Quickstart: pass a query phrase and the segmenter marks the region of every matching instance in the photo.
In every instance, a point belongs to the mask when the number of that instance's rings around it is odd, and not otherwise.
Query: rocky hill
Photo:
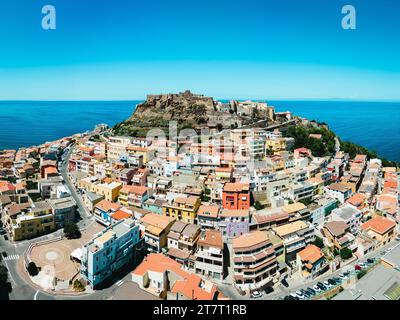
[[[182,92],[184,93],[172,94],[148,95],[146,101],[138,105],[135,111],[130,118],[116,125],[113,129],[113,133],[119,135],[131,135],[129,136],[144,135],[149,129],[156,128],[164,129],[168,128],[170,121],[176,121],[178,125],[178,130],[184,128],[189,128],[208,123],[215,118],[216,111],[215,107],[216,103],[212,98],[194,94],[189,91]]]

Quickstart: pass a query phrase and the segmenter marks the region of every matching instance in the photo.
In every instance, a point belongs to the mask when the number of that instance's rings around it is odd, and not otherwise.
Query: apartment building
[[[350,228],[346,222],[342,221],[331,221],[326,223],[322,231],[327,240],[329,246],[339,250],[350,247],[354,244],[355,237],[349,232]]]
[[[350,232],[354,234],[358,232],[361,225],[362,215],[363,217],[362,212],[355,207],[349,204],[346,204],[343,206],[333,210],[330,216],[330,220],[333,221],[343,221],[348,225],[349,229]]]
[[[109,178],[103,178],[95,176],[92,176],[85,178],[78,181],[78,188],[98,194],[104,196],[105,200],[112,202],[117,201],[119,193],[123,186],[122,183],[113,181]]]
[[[314,228],[308,223],[304,221],[299,220],[297,221],[273,228],[272,231],[283,240],[285,256],[286,263],[294,263],[296,260],[296,254],[303,249],[309,244],[313,242],[315,238]]]
[[[201,201],[200,197],[196,196],[187,196],[183,195],[177,197],[168,203],[164,204],[163,209],[163,215],[175,219],[180,220],[184,222],[194,224],[197,217],[198,208],[200,207]]]
[[[175,219],[168,217],[152,213],[148,213],[140,218],[141,229],[145,235],[145,239],[146,247],[149,252],[159,253],[162,249],[167,247],[168,243],[168,234]]]
[[[127,264],[135,261],[137,247],[140,241],[140,235],[139,226],[131,219],[126,219],[118,222],[105,229],[82,247],[81,274],[93,288],[95,288]]]
[[[190,268],[194,268],[194,261],[190,259],[196,248],[198,239],[199,239],[201,231],[200,227],[198,225],[190,224],[185,223],[181,221],[175,221],[172,225],[167,236],[168,240],[168,250],[167,255],[171,258],[186,266]]]
[[[222,197],[222,204],[224,209],[233,210],[246,210],[250,209],[250,194],[249,183],[225,183],[223,190]]]
[[[51,232],[56,229],[55,218],[50,204],[46,201],[42,201],[31,204],[12,204],[5,207],[4,212],[5,227],[13,241],[18,241],[37,237]]]
[[[97,203],[94,207],[94,216],[96,221],[103,225],[107,226],[111,225],[112,222],[111,215],[121,209],[121,205],[111,202],[107,200],[101,200],[101,201]]]
[[[341,204],[344,204],[350,197],[353,193],[351,187],[342,183],[334,183],[329,185],[324,188],[325,192],[329,197],[337,199]]]
[[[364,233],[368,235],[372,239],[376,242],[376,248],[383,246],[391,242],[395,239],[397,235],[396,222],[390,219],[381,216],[377,216],[362,224],[361,227]]]
[[[275,251],[266,233],[262,231],[257,231],[234,238],[232,243],[233,251],[234,280],[237,287],[244,291],[252,291],[261,289],[268,285],[271,285],[278,268]]]
[[[224,245],[221,232],[215,230],[209,229],[202,232],[198,241],[197,248],[195,255],[195,271],[203,276],[206,276],[218,280],[222,280],[224,276]]]
[[[321,249],[314,245],[315,244],[310,244],[302,250],[297,253],[297,257],[296,261],[300,276],[308,280],[311,280],[315,278],[325,272],[329,269],[329,265]]]
[[[223,211],[219,214],[218,227],[221,231],[224,237],[230,238],[245,234],[249,232],[250,220],[251,219],[250,214],[250,210],[221,210]]]
[[[138,186],[124,185],[119,191],[118,202],[123,206],[127,206],[142,207],[143,203],[149,198],[149,188],[148,188],[144,186]]]
[[[197,223],[204,229],[217,229],[218,227],[219,214],[221,209],[219,205],[212,205],[214,204],[206,205],[205,204],[200,206],[198,211],[197,214]]]

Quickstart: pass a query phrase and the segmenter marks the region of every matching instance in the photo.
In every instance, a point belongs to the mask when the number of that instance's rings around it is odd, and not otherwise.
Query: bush
[[[73,284],[74,289],[77,291],[84,291],[85,289],[85,287],[80,280],[76,279]]]
[[[76,239],[81,237],[81,233],[76,223],[75,223],[71,221],[66,221],[64,227],[64,232],[65,236],[69,239]]]
[[[39,271],[39,270],[35,263],[34,262],[30,262],[27,269],[27,270],[31,277],[38,275]]]
[[[357,275],[357,279],[359,280],[360,279],[364,276],[366,275],[367,271],[365,270],[360,270],[360,271]]]
[[[342,260],[347,260],[351,258],[352,256],[352,251],[350,249],[346,248],[340,250],[340,256]]]

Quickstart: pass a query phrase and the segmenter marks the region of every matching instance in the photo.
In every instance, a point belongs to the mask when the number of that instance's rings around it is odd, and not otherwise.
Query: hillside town
[[[237,299],[284,299],[288,300],[327,299],[345,294],[352,298],[352,287],[380,268],[388,268],[394,271],[393,281],[387,284],[389,292],[399,288],[399,255],[390,255],[397,249],[400,214],[399,173],[397,167],[385,167],[380,159],[358,154],[353,157],[343,151],[336,138],[333,153],[319,156],[308,147],[296,145],[296,138],[285,134],[288,126],[300,125],[322,130],[325,125],[295,116],[288,112],[276,112],[274,107],[265,103],[249,101],[213,102],[207,99],[208,107],[230,118],[236,115],[252,117],[256,114],[266,119],[253,124],[229,122],[228,126],[219,125],[218,117],[191,130],[202,135],[181,132],[176,135],[118,136],[106,125],[99,125],[92,131],[67,137],[38,146],[0,152],[0,195],[2,260],[29,286],[52,295],[81,294],[83,298],[111,288],[125,288],[120,299],[218,300]],[[317,144],[325,145],[323,133],[310,133],[308,138]]]

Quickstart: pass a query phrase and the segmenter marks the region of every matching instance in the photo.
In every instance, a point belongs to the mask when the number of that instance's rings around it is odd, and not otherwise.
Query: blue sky
[[[278,1],[262,0],[141,0],[0,0],[0,100],[37,100],[120,100],[143,99],[147,93],[176,92],[187,89],[219,98],[296,99],[400,100],[400,2],[396,0],[301,0],[282,0]],[[47,4],[55,5],[57,12],[57,30],[46,31],[41,28],[41,7]],[[341,26],[341,7],[346,4],[353,4],[357,11],[357,30],[343,30]]]

